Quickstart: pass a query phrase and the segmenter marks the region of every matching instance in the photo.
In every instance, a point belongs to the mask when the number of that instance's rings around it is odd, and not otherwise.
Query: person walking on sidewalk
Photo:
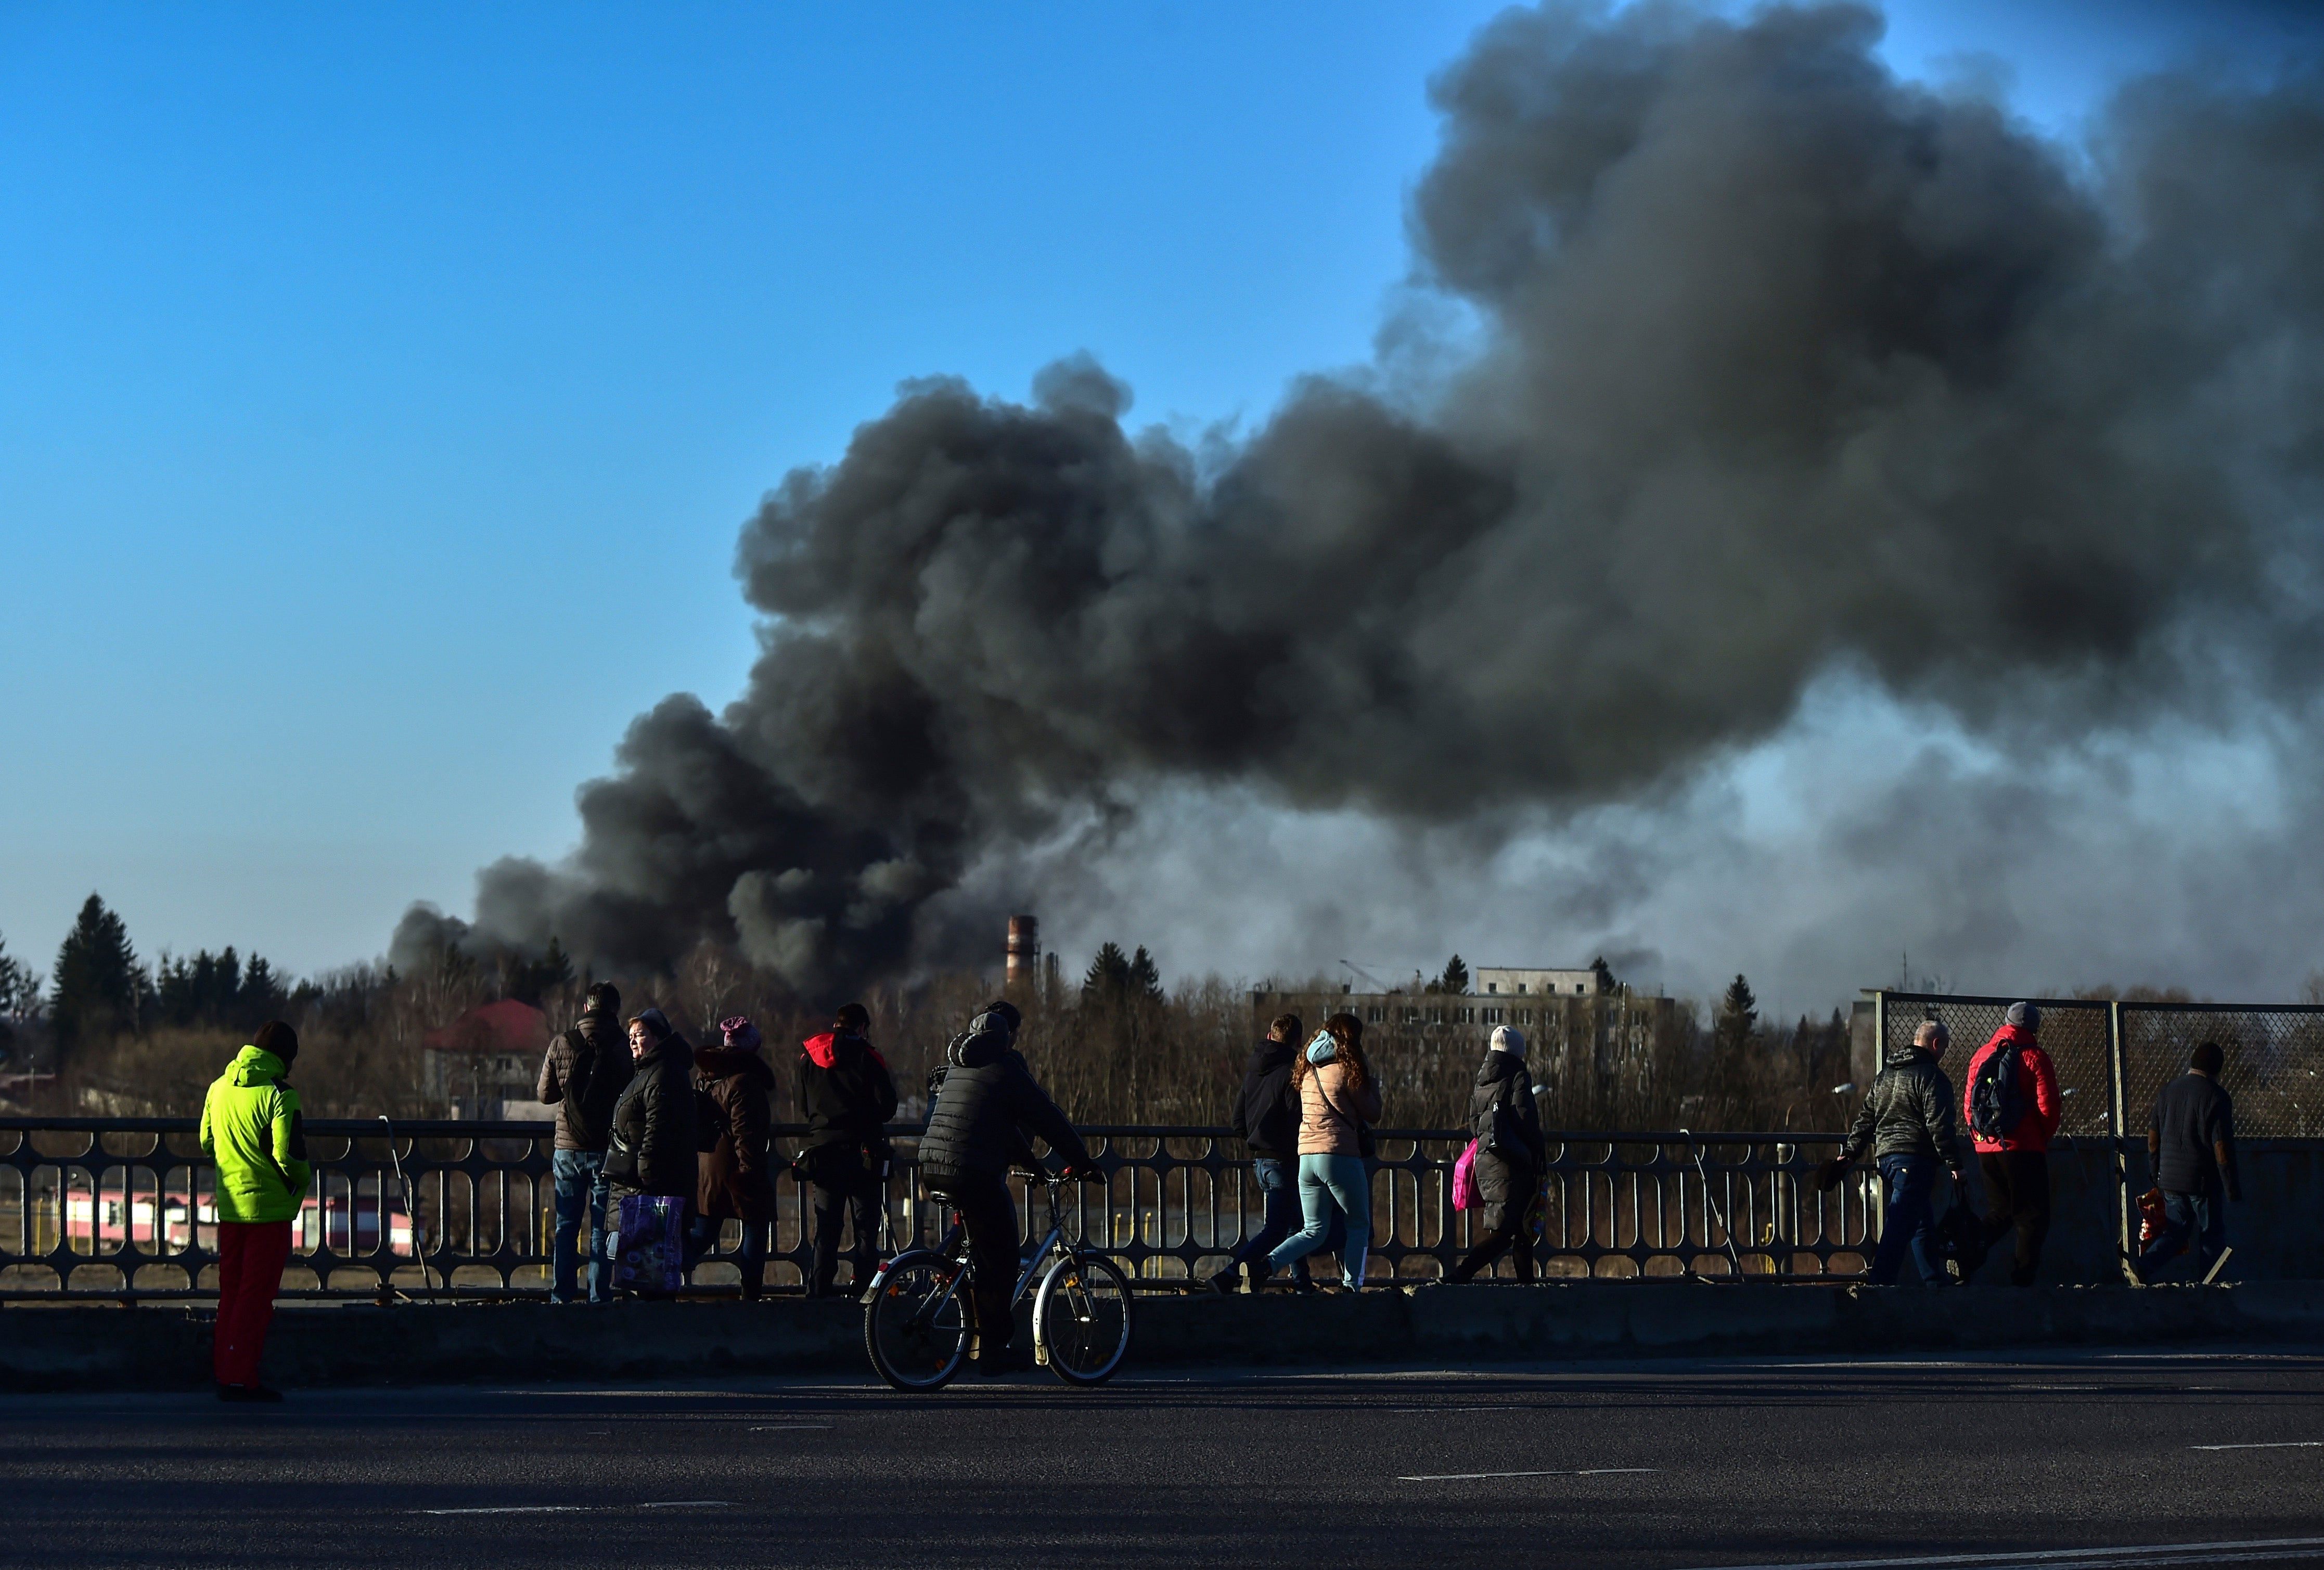
[[[2149,1150],[2164,1202],[2164,1228],[2136,1261],[2135,1270],[2142,1283],[2149,1284],[2193,1242],[2195,1279],[2203,1280],[2226,1248],[2225,1202],[2242,1198],[2235,1147],[2232,1099],[2218,1080],[2225,1058],[2218,1043],[2206,1040],[2194,1050],[2188,1073],[2172,1080],[2159,1095],[2150,1124]]]
[[[1870,1285],[1895,1285],[1908,1251],[1923,1283],[1932,1286],[1949,1285],[1932,1204],[1940,1163],[1949,1170],[1957,1187],[1963,1183],[1969,1150],[1955,1113],[1953,1087],[1939,1063],[1950,1042],[1949,1030],[1941,1020],[1922,1022],[1911,1044],[1884,1065],[1860,1108],[1849,1138],[1826,1171],[1831,1174],[1869,1152],[1877,1161],[1886,1198],[1881,1239],[1868,1272]]]
[[[880,1235],[879,1223],[894,1151],[885,1129],[898,1108],[898,1092],[885,1061],[868,1041],[869,1011],[853,1002],[836,1011],[831,1030],[804,1040],[796,1065],[798,1104],[808,1129],[794,1167],[811,1189],[815,1226],[812,1266],[806,1290],[809,1297],[828,1297],[835,1291],[843,1214],[853,1222],[852,1283],[860,1295],[876,1270]]]
[[[1302,1232],[1279,1243],[1269,1256],[1270,1269],[1283,1268],[1326,1245],[1331,1213],[1336,1208],[1345,1217],[1346,1241],[1341,1251],[1343,1289],[1352,1293],[1362,1289],[1370,1230],[1369,1130],[1383,1115],[1382,1092],[1361,1051],[1361,1023],[1353,1014],[1343,1012],[1332,1015],[1294,1064],[1294,1087],[1300,1099],[1299,1192],[1305,1224]]]
[[[761,1056],[762,1035],[747,1017],[738,1016],[721,1021],[722,1045],[696,1048],[693,1057],[698,1085],[720,1111],[718,1134],[712,1150],[699,1153],[695,1214],[688,1225],[688,1267],[716,1247],[725,1219],[737,1219],[741,1224],[740,1267],[742,1300],[753,1303],[762,1296],[769,1227],[775,1218],[776,1201],[769,1170],[771,1092],[775,1075]]]
[[[1232,1253],[1227,1264],[1209,1279],[1212,1290],[1231,1296],[1237,1278],[1250,1271],[1253,1291],[1264,1284],[1270,1251],[1302,1224],[1296,1171],[1299,1116],[1291,1082],[1294,1063],[1305,1033],[1300,1016],[1286,1013],[1272,1020],[1267,1037],[1253,1048],[1229,1121],[1251,1152],[1253,1178],[1261,1194],[1263,1210],[1260,1229]],[[1313,1291],[1307,1259],[1304,1256],[1292,1262],[1293,1285],[1299,1291]],[[1321,1246],[1325,1251],[1344,1246],[1344,1219],[1333,1211],[1334,1234]]]
[[[550,1302],[561,1304],[574,1301],[579,1289],[580,1236],[585,1212],[591,1230],[587,1292],[590,1303],[611,1301],[605,1246],[608,1189],[604,1169],[613,1109],[632,1076],[632,1059],[619,1023],[620,993],[611,983],[600,983],[589,987],[583,1012],[574,1027],[553,1039],[545,1053],[537,1085],[537,1100],[557,1107],[557,1129],[552,1160],[554,1214]]]
[[[282,1021],[267,1021],[207,1091],[198,1127],[199,1149],[216,1166],[214,1201],[217,1220],[219,1304],[214,1340],[214,1372],[218,1399],[233,1401],[280,1401],[281,1394],[260,1382],[260,1365],[281,1274],[290,1251],[291,1227],[309,1188],[313,1171],[306,1155],[300,1097],[286,1077],[300,1048],[296,1032]]]
[[[1450,1283],[1468,1282],[1506,1251],[1512,1251],[1517,1280],[1532,1281],[1535,1272],[1530,1213],[1546,1159],[1545,1143],[1524,1055],[1526,1044],[1521,1032],[1507,1025],[1496,1027],[1471,1091],[1471,1131],[1477,1145],[1473,1166],[1486,1233],[1443,1279]]]
[[[2052,1060],[2039,1044],[2042,1011],[2032,1001],[2011,1003],[2004,1024],[1969,1062],[1963,1104],[1988,1198],[1985,1224],[1988,1243],[2015,1230],[2015,1249],[2010,1278],[2013,1286],[2032,1286],[2051,1221],[2051,1190],[2046,1152],[2062,1118],[2062,1102]]]

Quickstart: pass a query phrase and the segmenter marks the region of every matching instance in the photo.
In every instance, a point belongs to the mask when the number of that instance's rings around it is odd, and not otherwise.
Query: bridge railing
[[[1536,1260],[1550,1277],[1639,1278],[1742,1274],[1778,1278],[1849,1277],[1862,1270],[1871,1189],[1860,1178],[1819,1195],[1808,1174],[1839,1136],[1554,1131],[1537,1216]],[[553,1225],[552,1125],[540,1122],[315,1121],[305,1125],[315,1175],[298,1222],[284,1297],[377,1299],[392,1294],[524,1298],[547,1292]],[[0,1118],[0,1301],[201,1299],[217,1292],[213,1171],[198,1151],[193,1119]],[[1261,1199],[1245,1148],[1225,1129],[1097,1125],[1083,1131],[1108,1181],[1065,1189],[1067,1233],[1113,1255],[1143,1286],[1167,1291],[1207,1275],[1260,1226]],[[1459,1131],[1381,1130],[1373,1185],[1372,1278],[1429,1279],[1458,1261],[1480,1233],[1478,1213],[1452,1208],[1452,1167],[1468,1138]],[[890,1248],[940,1237],[946,1218],[917,1172],[915,1129],[899,1129],[883,1215]],[[798,1291],[812,1261],[807,1196],[788,1169],[779,1169],[766,1286]],[[717,1252],[694,1271],[696,1290],[738,1290],[739,1224],[728,1222]],[[803,1126],[775,1126],[777,1160],[795,1148]],[[1041,1205],[1022,1203],[1019,1210],[1028,1233],[1047,1221]]]

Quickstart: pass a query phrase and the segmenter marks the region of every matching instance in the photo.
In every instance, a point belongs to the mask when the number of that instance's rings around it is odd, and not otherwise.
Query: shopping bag
[[[1478,1142],[1472,1140],[1463,1150],[1455,1164],[1452,1176],[1452,1204],[1456,1211],[1478,1208],[1482,1203],[1478,1194],[1474,1173],[1474,1163],[1478,1150]]]
[[[683,1242],[687,1202],[681,1197],[663,1196],[626,1196],[620,1201],[613,1284],[617,1290],[677,1292],[683,1283]]]

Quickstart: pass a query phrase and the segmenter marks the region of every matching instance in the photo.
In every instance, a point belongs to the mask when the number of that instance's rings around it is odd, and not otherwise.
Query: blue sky
[[[631,716],[675,689],[721,702],[739,688],[755,644],[729,568],[736,527],[789,466],[832,458],[905,378],[945,373],[1013,396],[1047,360],[1088,348],[1138,391],[1134,418],[1185,426],[1261,417],[1294,374],[1360,362],[1406,270],[1402,202],[1434,143],[1425,80],[1498,5],[957,7],[121,8],[0,5],[0,938],[42,965],[92,888],[122,911],[142,952],[237,944],[303,973],[376,955],[409,900],[466,908],[476,867],[508,852],[554,857],[574,838],[573,787],[603,770]],[[2114,79],[2190,47],[2263,69],[2299,26],[2295,8],[1952,3],[1893,8],[1890,58],[1912,74],[2008,79],[2019,110],[2064,136]]]

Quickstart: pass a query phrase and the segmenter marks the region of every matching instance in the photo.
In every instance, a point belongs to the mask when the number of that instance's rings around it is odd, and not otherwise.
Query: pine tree
[[[1109,941],[1102,945],[1086,972],[1082,989],[1084,1002],[1103,1003],[1118,1002],[1128,994],[1130,977],[1130,962],[1116,944]]]
[[[1471,980],[1469,967],[1456,952],[1448,960],[1440,976],[1430,990],[1451,994],[1464,994],[1468,992]]]
[[[1135,1002],[1158,1005],[1167,1000],[1159,978],[1158,966],[1143,946],[1139,946],[1129,965],[1124,979],[1123,994]]]
[[[7,955],[5,939],[0,939],[0,1020],[11,1023],[21,1023],[39,1013],[44,980],[24,961]]]
[[[1738,973],[1725,992],[1716,1021],[1715,1034],[1719,1046],[1729,1054],[1738,1052],[1747,1046],[1756,1030],[1757,1022],[1757,1001],[1744,975]]]
[[[50,1013],[58,1042],[64,1047],[104,1031],[135,1028],[148,983],[127,937],[124,922],[93,891],[60,947],[55,969]]]

